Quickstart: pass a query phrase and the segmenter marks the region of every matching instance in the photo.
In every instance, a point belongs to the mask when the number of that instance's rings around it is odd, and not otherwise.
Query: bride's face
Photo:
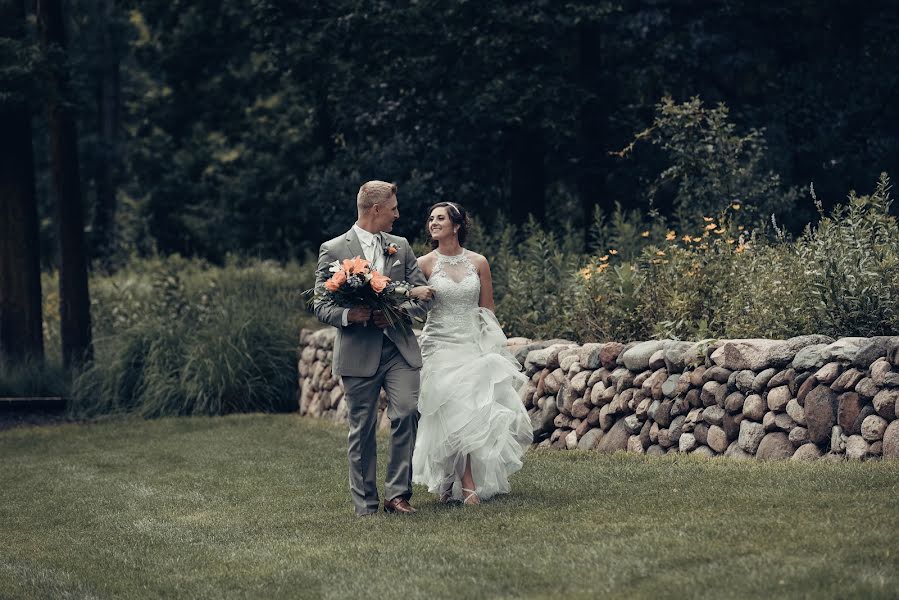
[[[437,241],[455,238],[458,227],[451,220],[449,216],[447,207],[437,207],[432,211],[427,220],[427,224],[428,230],[432,238]]]

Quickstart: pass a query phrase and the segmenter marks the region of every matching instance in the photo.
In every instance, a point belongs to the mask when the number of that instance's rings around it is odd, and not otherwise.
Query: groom
[[[379,507],[376,467],[376,431],[380,389],[384,388],[388,398],[387,413],[392,428],[385,485],[384,512],[408,514],[416,512],[409,502],[412,492],[412,458],[419,416],[417,408],[421,354],[415,335],[390,327],[384,315],[365,306],[343,308],[323,298],[315,303],[314,311],[320,321],[337,328],[331,371],[342,379],[348,411],[349,431],[348,439],[349,483],[356,514],[360,516],[375,514]],[[396,185],[381,181],[369,181],[362,185],[357,196],[358,219],[349,231],[321,245],[316,275],[316,287],[320,288],[330,276],[329,265],[334,261],[360,256],[370,261],[372,268],[399,282],[405,281],[414,286],[427,285],[407,239],[389,234],[399,216]],[[408,303],[404,307],[408,314],[424,318],[426,307]]]

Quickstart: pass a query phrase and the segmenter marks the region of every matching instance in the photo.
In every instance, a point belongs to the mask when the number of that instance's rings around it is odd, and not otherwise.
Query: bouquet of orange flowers
[[[405,302],[411,300],[410,292],[411,286],[404,282],[393,282],[390,278],[371,268],[369,261],[356,255],[353,259],[338,260],[331,263],[328,270],[333,274],[324,284],[322,288],[316,288],[305,292],[311,304],[325,297],[339,306],[349,308],[356,306],[367,306],[374,310],[381,310],[390,325],[408,333],[409,324],[400,306]]]

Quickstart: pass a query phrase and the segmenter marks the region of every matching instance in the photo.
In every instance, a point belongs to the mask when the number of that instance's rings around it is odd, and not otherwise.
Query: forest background
[[[886,176],[899,168],[899,16],[889,0],[757,3],[736,1],[624,0],[589,2],[358,2],[75,0],[67,3],[0,0],[0,187],[4,213],[0,259],[0,352],[29,360],[48,354],[54,361],[87,366],[75,383],[107,403],[133,403],[148,385],[152,356],[170,385],[157,398],[163,405],[191,385],[184,364],[223,364],[220,340],[243,336],[231,346],[279,358],[242,376],[288,390],[304,290],[319,243],[348,229],[353,219],[355,191],[368,178],[397,182],[402,216],[394,231],[422,244],[424,211],[436,200],[454,200],[467,206],[478,222],[470,245],[490,257],[497,279],[498,314],[511,335],[623,340],[651,337],[786,336],[804,333],[875,335],[899,332],[899,249]],[[208,365],[200,395],[219,409],[247,392],[210,390],[208,380],[244,380]]]

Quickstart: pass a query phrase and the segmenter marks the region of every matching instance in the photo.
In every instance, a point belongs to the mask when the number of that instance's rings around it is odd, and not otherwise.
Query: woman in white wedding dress
[[[464,208],[453,202],[439,202],[431,208],[426,224],[435,250],[417,260],[435,295],[421,339],[423,362],[419,400],[420,421],[413,459],[413,481],[425,485],[444,502],[460,501],[473,505],[510,490],[508,476],[521,468],[523,454],[532,441],[531,423],[519,396],[519,389],[527,380],[518,362],[506,349],[506,338],[494,314],[492,281],[488,262],[484,257],[463,247],[469,224]]]

